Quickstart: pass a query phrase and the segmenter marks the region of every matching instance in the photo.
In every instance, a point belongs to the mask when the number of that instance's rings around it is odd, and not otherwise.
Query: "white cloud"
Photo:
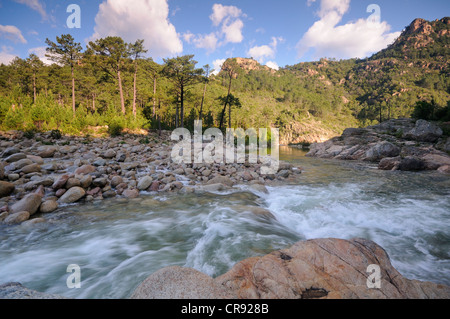
[[[28,54],[35,54],[44,64],[49,65],[53,64],[54,62],[50,60],[45,56],[46,54],[46,47],[35,47],[37,48],[32,48],[28,50]]]
[[[250,49],[247,51],[247,55],[254,58],[256,60],[261,63],[263,63],[266,58],[273,59],[275,56],[275,52],[273,48],[267,45],[263,45],[261,46],[255,46]]]
[[[275,70],[279,70],[279,67],[277,63],[273,61],[268,61],[265,65]]]
[[[389,33],[391,27],[385,22],[374,22],[367,19],[358,19],[357,21],[338,26],[336,25],[341,22],[343,15],[348,11],[350,4],[350,0],[321,0],[320,10],[317,12],[320,19],[313,24],[297,44],[297,48],[299,57],[303,56],[309,49],[315,49],[314,58],[329,57],[342,58],[342,59],[359,57],[363,58],[386,47],[391,43],[399,36],[401,32],[397,32]],[[317,0],[309,0],[309,4]]]
[[[41,16],[43,20],[48,20],[49,17],[45,9],[44,10],[44,5],[38,0],[13,0],[16,2],[22,4],[24,4],[33,10],[38,12]]]
[[[212,21],[214,26],[218,26],[223,22],[226,24],[230,19],[234,18],[238,18],[243,15],[242,10],[234,6],[224,6],[220,4],[214,4],[212,8],[213,9],[213,13],[209,16]]]
[[[213,61],[213,66],[214,72],[212,72],[212,74],[217,75],[220,71],[224,62],[227,60],[225,59],[217,59]]]
[[[192,40],[196,47],[205,49],[209,52],[213,52],[216,49],[218,40],[215,34],[213,33],[209,33],[211,34],[203,35],[199,35],[197,36]]]
[[[271,43],[268,45],[254,46],[247,51],[247,55],[254,58],[255,59],[260,63],[264,63],[266,59],[274,59],[276,54],[277,47],[279,43],[284,42],[284,38],[280,37],[272,37],[271,39]],[[273,66],[274,61],[271,61]]]
[[[23,37],[22,33],[17,27],[10,25],[0,25],[0,37],[4,37],[16,43],[19,42],[23,43],[27,43],[26,39]]]
[[[13,49],[12,47],[3,46],[1,47],[0,56],[0,64],[4,64],[7,65],[11,63],[16,57],[16,55],[11,53]]]
[[[244,26],[244,24],[242,20],[238,19],[230,23],[224,23],[222,27],[222,32],[225,36],[225,40],[224,43],[238,43],[242,42],[244,37],[243,38],[242,30]]]
[[[210,53],[215,51],[217,47],[223,46],[228,43],[241,43],[244,38],[242,32],[244,27],[244,23],[241,18],[247,17],[242,11],[242,10],[234,6],[224,6],[220,4],[214,4],[212,8],[212,13],[209,17],[214,27],[216,27],[215,31],[208,34],[199,34],[195,35],[190,32],[189,31],[183,34],[184,41],[188,43],[194,43],[197,48],[204,48]]]
[[[99,7],[99,11],[95,19],[96,24],[94,28],[95,32],[89,40],[94,40],[102,37],[111,36],[120,36],[127,42],[134,42],[138,39],[144,39],[144,46],[149,50],[149,54],[155,57],[165,57],[175,55],[183,51],[183,46],[174,26],[168,19],[169,11],[168,0],[125,1],[119,0],[105,0]]]

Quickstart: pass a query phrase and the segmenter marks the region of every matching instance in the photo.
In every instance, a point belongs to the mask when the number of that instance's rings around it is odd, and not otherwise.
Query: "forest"
[[[46,40],[48,57],[55,63],[46,66],[34,53],[23,59],[17,57],[8,65],[0,65],[0,130],[22,130],[29,133],[56,130],[64,134],[78,135],[99,132],[116,135],[126,130],[171,130],[177,127],[193,128],[194,120],[201,119],[204,127],[279,128],[282,141],[289,143],[309,142],[305,136],[313,132],[328,135],[339,134],[347,127],[362,127],[392,118],[409,117],[419,113],[415,108],[430,104],[442,120],[449,120],[450,81],[448,75],[449,35],[437,37],[425,46],[417,46],[411,32],[404,32],[394,44],[369,58],[341,60],[326,58],[313,62],[306,62],[274,70],[260,64],[251,58],[229,58],[223,65],[219,73],[215,74],[209,65],[199,66],[193,54],[164,59],[162,65],[154,62],[141,39],[129,44],[119,37],[106,37],[91,42],[84,48],[69,34]],[[449,29],[443,18],[436,21],[436,30]]]

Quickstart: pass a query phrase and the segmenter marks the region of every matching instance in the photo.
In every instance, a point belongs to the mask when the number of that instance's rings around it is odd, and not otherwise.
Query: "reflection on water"
[[[303,172],[295,182],[285,186],[268,187],[270,194],[260,194],[248,191],[244,188],[232,192],[216,194],[150,195],[131,200],[117,199],[100,201],[81,206],[77,205],[63,207],[54,213],[45,216],[48,222],[28,228],[21,226],[0,228],[0,282],[17,281],[33,289],[79,298],[126,298],[148,275],[165,266],[174,265],[193,267],[212,276],[217,276],[225,272],[238,261],[251,256],[263,255],[277,249],[285,248],[299,240],[326,237],[346,238],[361,237],[373,240],[386,249],[395,267],[406,277],[450,284],[450,238],[448,230],[450,223],[450,178],[435,172],[412,173],[379,171],[371,164],[306,158],[302,150],[280,146],[280,159],[290,161],[303,168]],[[68,289],[66,285],[68,264],[78,264],[81,268],[81,289]]]

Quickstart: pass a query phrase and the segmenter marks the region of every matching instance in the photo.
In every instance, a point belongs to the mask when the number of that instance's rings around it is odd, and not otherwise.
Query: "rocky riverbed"
[[[100,138],[63,136],[55,138],[51,132],[35,134],[32,138],[25,137],[23,132],[2,132],[0,143],[0,223],[11,225],[25,222],[31,224],[45,222],[45,214],[55,211],[62,205],[87,202],[119,197],[134,198],[154,192],[188,192],[221,191],[240,184],[246,184],[258,191],[266,192],[265,185],[271,185],[295,178],[302,170],[289,164],[281,162],[277,174],[263,175],[260,171],[262,163],[251,164],[247,162],[242,164],[236,163],[226,165],[221,163],[207,164],[178,164],[172,161],[171,152],[175,142],[170,140],[170,132],[162,132],[161,136],[150,132],[146,135],[138,135],[126,134],[122,136]]]
[[[425,170],[437,170],[443,173],[450,174],[450,137],[445,135],[441,127],[436,123],[420,120],[415,121],[411,119],[393,119],[377,125],[361,128],[347,128],[341,136],[333,138],[323,143],[312,144],[306,156],[322,158],[328,158],[344,160],[357,160],[377,163],[379,169],[386,170],[418,171]]]

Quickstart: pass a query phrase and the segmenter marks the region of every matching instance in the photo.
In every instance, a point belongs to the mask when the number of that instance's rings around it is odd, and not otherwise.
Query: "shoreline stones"
[[[65,204],[80,203],[118,197],[130,199],[157,192],[190,193],[197,191],[218,192],[232,188],[238,185],[273,185],[294,180],[302,170],[287,163],[280,162],[279,170],[275,174],[267,175],[261,174],[262,163],[233,163],[229,164],[219,163],[206,164],[174,163],[171,158],[171,151],[176,142],[170,139],[171,132],[163,131],[161,137],[156,133],[149,132],[147,136],[148,144],[141,144],[142,137],[128,134],[117,137],[96,138],[88,137],[64,136],[56,140],[51,137],[50,133],[37,133],[33,139],[25,139],[19,135],[5,138],[0,131],[0,197],[5,206],[3,219],[9,214],[19,212],[13,207],[25,197],[29,200],[29,194],[38,192],[42,198],[30,212],[30,218],[37,212],[45,214],[56,210]],[[265,193],[262,187],[255,186],[254,191]],[[43,141],[49,142],[54,145],[42,145]]]

